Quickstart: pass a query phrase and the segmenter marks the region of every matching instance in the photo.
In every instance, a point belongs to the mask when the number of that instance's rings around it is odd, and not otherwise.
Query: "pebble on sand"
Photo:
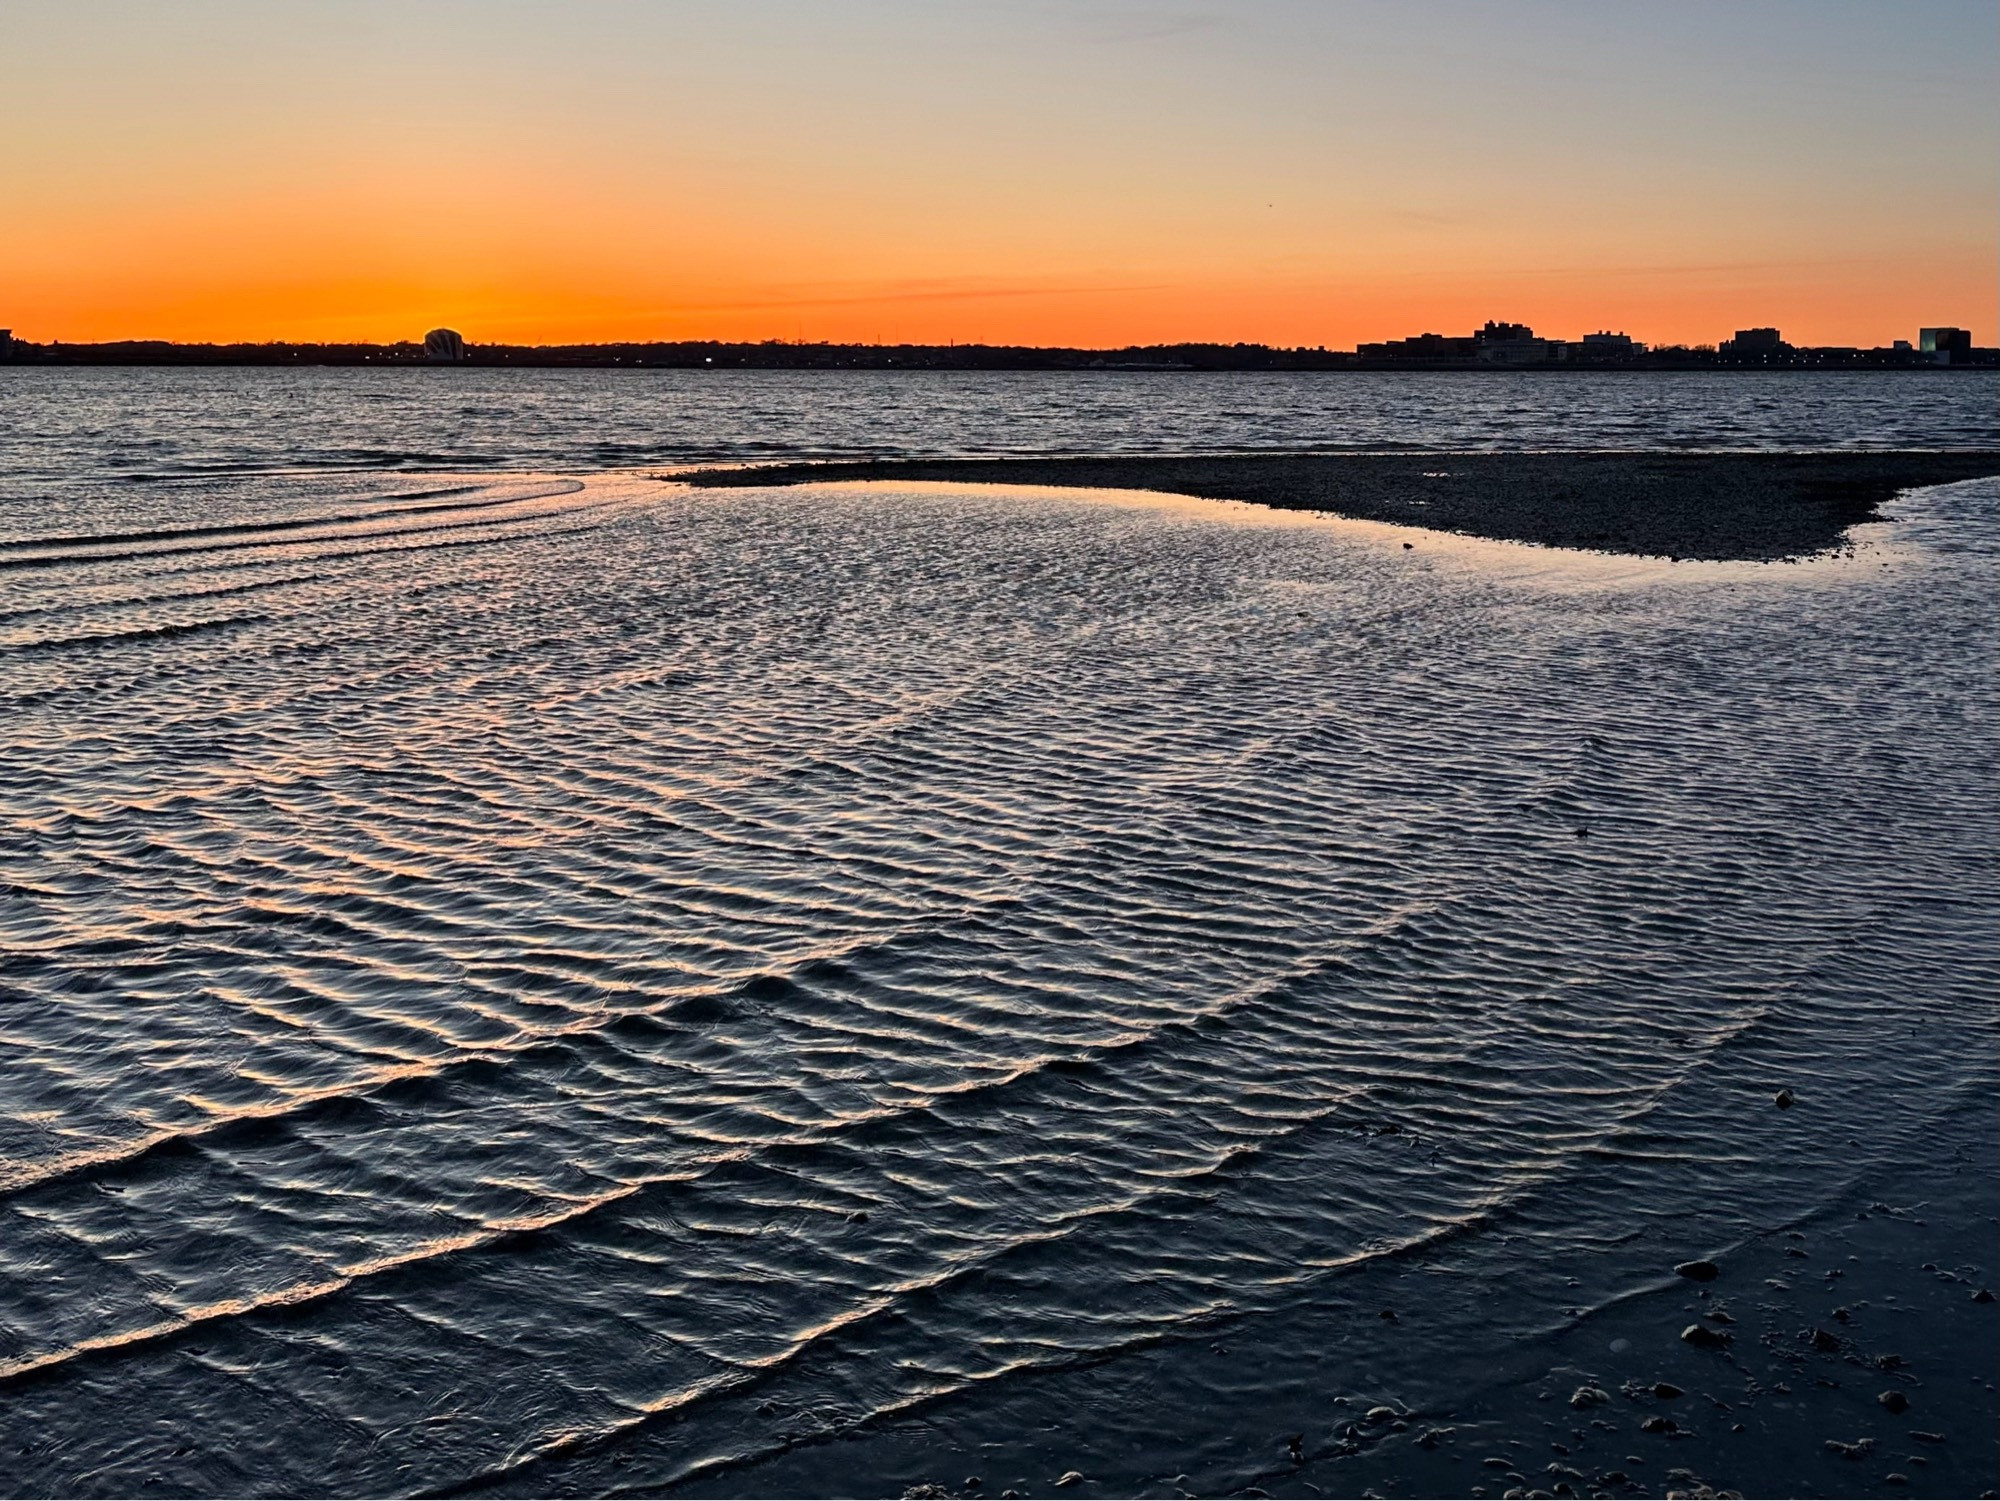
[[[1673,1269],[1679,1276],[1695,1281],[1706,1282],[1714,1280],[1719,1274],[1720,1267],[1714,1262],[1703,1258],[1677,1264]]]
[[[1054,1483],[1057,1487],[1068,1487],[1081,1483],[1085,1477],[1079,1472],[1071,1470],[1063,1473]]]
[[[1877,1400],[1884,1409],[1893,1414],[1900,1414],[1908,1410],[1910,1403],[1908,1398],[1901,1390],[1889,1389],[1880,1393]]]
[[[1681,1333],[1681,1340],[1702,1349],[1723,1349],[1730,1343],[1730,1336],[1726,1333],[1697,1324],[1690,1324]]]
[[[1581,1410],[1607,1403],[1611,1400],[1609,1392],[1588,1384],[1577,1388],[1572,1394],[1568,1404],[1573,1408]]]

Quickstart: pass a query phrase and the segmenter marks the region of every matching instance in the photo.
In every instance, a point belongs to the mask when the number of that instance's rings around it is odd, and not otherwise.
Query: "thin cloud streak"
[[[1844,274],[1856,271],[1885,272],[1902,268],[1907,263],[1890,257],[1829,256],[1791,259],[1662,263],[1631,265],[1608,263],[1499,267],[1485,273],[1491,280],[1516,277],[1613,279],[1634,277],[1657,278],[1726,275],[1796,275],[1803,272],[1822,271]],[[1446,279],[1462,282],[1470,278],[1466,267],[1417,269],[1402,274],[1412,279]],[[1969,247],[1966,254],[1978,253]]]
[[[692,301],[676,303],[671,311],[678,313],[728,312],[821,307],[849,307],[888,304],[1136,294],[1172,290],[1171,282],[1029,287],[952,288],[923,290],[892,290],[883,292],[718,301]]]

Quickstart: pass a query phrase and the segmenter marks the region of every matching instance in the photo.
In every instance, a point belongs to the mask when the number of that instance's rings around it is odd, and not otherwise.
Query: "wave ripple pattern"
[[[1742,1225],[1821,1201],[1984,1091],[1993,1073],[1991,786],[1991,616],[1975,569],[1949,547],[1825,575],[1752,568],[1595,581],[1549,566],[1504,577],[1324,523],[1243,526],[1221,506],[1133,508],[1043,494],[835,489],[690,492],[638,478],[274,479],[241,518],[20,533],[1,547],[0,979],[0,1479],[9,1493],[356,1493],[661,1486],[956,1392],[1213,1330],[1376,1264],[1415,1254],[1501,1277],[1547,1235],[1608,1247],[1696,1209]],[[1865,1146],[1830,1154],[1790,1116],[1742,1114],[1772,1080],[1876,1114]],[[1990,528],[1991,486],[1956,532]]]

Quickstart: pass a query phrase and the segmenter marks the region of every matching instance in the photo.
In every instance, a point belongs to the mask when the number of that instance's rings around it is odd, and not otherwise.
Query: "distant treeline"
[[[784,342],[669,342],[531,346],[466,343],[462,364],[484,366],[563,367],[955,369],[1323,369],[1353,366],[1353,354],[1310,348],[1280,349],[1254,344],[1149,346],[1115,350],[979,345],[879,345]],[[433,364],[421,342],[385,344],[184,344],[159,341],[38,345],[15,340],[11,356],[16,363],[286,365]]]
[[[1380,359],[1319,347],[1280,348],[1259,344],[1178,344],[1099,349],[990,345],[889,345],[783,342],[670,342],[535,346],[467,344],[461,363],[469,366],[797,369],[1285,371],[1387,369],[1521,369],[1459,360]],[[421,342],[382,344],[261,343],[187,344],[158,341],[38,344],[16,339],[0,345],[0,362],[34,365],[221,365],[236,366],[426,365],[431,363]],[[1711,348],[1670,346],[1615,358],[1580,358],[1528,368],[1742,369],[1939,368],[1925,357],[1890,349],[1800,348],[1757,360],[1734,359]],[[1967,364],[1989,368],[2000,361],[1994,350],[1979,349]]]

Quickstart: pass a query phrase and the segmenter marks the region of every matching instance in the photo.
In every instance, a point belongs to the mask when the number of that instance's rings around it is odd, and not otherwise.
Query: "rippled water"
[[[1909,496],[1846,557],[1791,568],[1583,558],[1207,503],[962,486],[692,491],[639,473],[267,474],[120,486],[120,436],[70,480],[23,460],[0,551],[0,942],[0,1490],[60,1494],[645,1490],[729,1476],[814,1438],[966,1402],[1034,1407],[1041,1373],[1217,1339],[1421,1261],[1466,1290],[1451,1349],[1496,1351],[1624,1296],[1671,1245],[1703,1245],[1845,1201],[1988,1116],[1995,1076],[1994,481]],[[1144,1458],[1090,1457],[1114,1489],[1148,1486],[1237,1423],[1282,1372],[1251,1370],[1209,1410],[1128,1415]],[[1452,1361],[1376,1342],[1349,1363],[1448,1396]],[[242,461],[159,412],[160,472]],[[1575,1283],[1492,1299],[1560,1253]],[[1779,1083],[1815,1108],[1770,1112]]]
[[[86,481],[271,469],[386,467],[480,469],[600,468],[692,460],[1255,450],[1604,448],[1792,449],[1993,447],[2000,438],[2000,372],[1692,373],[1014,373],[400,369],[230,369],[0,367],[0,472],[16,487],[67,491]]]

